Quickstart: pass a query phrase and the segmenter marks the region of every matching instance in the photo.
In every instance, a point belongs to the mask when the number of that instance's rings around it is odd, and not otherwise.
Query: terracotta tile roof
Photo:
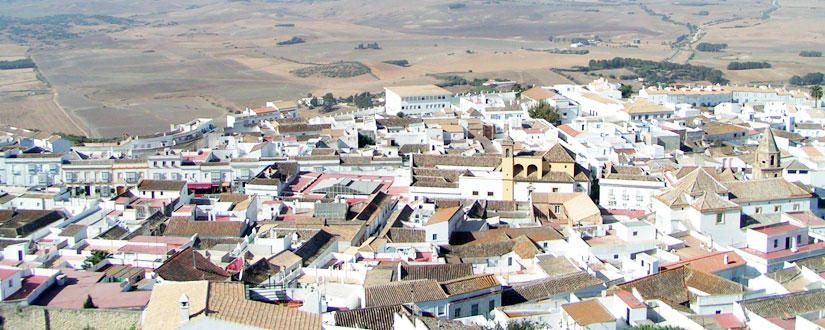
[[[205,280],[217,282],[225,281],[230,275],[226,271],[210,262],[207,258],[191,248],[186,248],[176,253],[170,257],[159,267],[155,271],[157,275],[166,280],[171,281],[196,281]]]
[[[416,265],[402,264],[401,273],[402,280],[418,280],[423,279],[434,280],[440,282],[448,281],[473,275],[473,269],[471,264],[438,264]]]
[[[296,255],[300,256],[303,261],[303,266],[307,266],[311,263],[333,243],[336,241],[336,238],[331,234],[324,230],[319,230],[319,231],[299,247],[295,252]]]
[[[658,104],[652,103],[643,99],[638,99],[633,102],[625,104],[625,111],[630,114],[645,114],[656,113],[673,112],[673,110]]]
[[[472,244],[477,244],[504,241],[523,235],[525,235],[531,240],[535,242],[546,241],[550,240],[563,239],[563,236],[555,229],[549,226],[542,227],[503,228],[488,229],[484,231],[462,232],[453,233],[450,239],[451,244],[455,245]]]
[[[727,182],[726,185],[729,189],[732,196],[730,200],[738,204],[750,202],[779,200],[786,199],[808,198],[812,197],[811,193],[789,182],[782,178],[772,178],[772,179],[741,181]]]
[[[733,268],[745,266],[746,264],[745,260],[735,252],[731,251],[726,252],[722,251],[706,255],[691,258],[675,262],[662,265],[660,268],[665,269],[672,269],[683,266],[689,266],[695,269],[710,273],[714,273]],[[725,258],[727,255],[728,262],[725,264]]]
[[[380,330],[392,330],[394,322],[394,313],[401,313],[409,315],[406,309],[401,305],[386,306],[374,307],[335,312],[334,317],[335,325],[341,327]]]
[[[444,248],[446,250],[448,257],[460,258],[464,262],[471,262],[475,259],[486,259],[487,257],[500,256],[513,252],[523,259],[532,259],[539,251],[533,242],[526,236],[522,235],[512,239],[505,241],[476,244],[452,246]]]
[[[630,291],[635,287],[645,299],[659,299],[676,309],[685,310],[684,304],[695,299],[694,294],[689,291],[688,286],[711,295],[723,295],[744,293],[748,290],[740,284],[728,280],[715,275],[684,266],[667,270],[620,285],[615,288],[623,290]]]
[[[485,274],[456,279],[441,283],[441,286],[446,294],[451,296],[492,288],[500,286],[500,283],[496,280],[495,275],[489,274]]]
[[[559,143],[557,143],[542,155],[543,159],[550,162],[557,163],[575,163],[575,156],[568,150]]]
[[[566,258],[562,256],[555,257],[551,256],[539,256],[539,266],[548,276],[550,278],[562,277],[568,275],[580,272],[581,270]]]
[[[272,264],[280,267],[287,268],[301,262],[301,257],[292,252],[293,251],[285,250],[269,258],[268,262]]]
[[[807,291],[778,295],[746,300],[741,303],[743,308],[752,312],[764,318],[772,318],[774,317],[787,318],[820,310],[825,309],[825,289],[816,289]]]
[[[553,91],[536,86],[526,91],[523,91],[521,95],[524,97],[531,99],[535,101],[543,102],[547,99],[551,98],[557,94]]]
[[[441,208],[435,211],[435,212],[428,221],[427,224],[428,225],[436,224],[448,221],[461,209],[457,206],[455,207],[445,208]]]
[[[415,303],[445,299],[449,296],[444,292],[436,281],[428,280],[417,280],[413,281],[405,281],[367,287],[365,289],[365,306],[370,307],[396,305],[404,303]]]
[[[139,190],[152,191],[182,191],[186,184],[186,181],[166,180],[143,180],[138,187]]]
[[[556,277],[538,280],[525,283],[519,283],[503,291],[502,296],[502,305],[510,305],[524,302],[541,300],[560,295],[564,295],[578,291],[587,288],[604,284],[604,281],[597,278],[584,271]]]
[[[206,237],[242,237],[244,229],[244,223],[240,221],[190,221],[188,217],[171,217],[169,221],[168,225],[164,231],[164,236],[183,236],[190,237],[195,234]]]
[[[390,228],[388,234],[388,238],[394,243],[417,243],[426,242],[426,231],[421,229],[407,228]]]
[[[244,325],[265,329],[308,329],[316,330],[321,328],[321,322],[320,315],[305,312],[292,308],[247,299],[243,283],[209,283],[209,296],[207,304],[207,317]]]
[[[413,158],[414,167],[434,167],[438,165],[447,166],[480,167],[486,167],[493,168],[498,167],[501,163],[501,157],[497,156],[489,156],[477,154],[469,157],[452,155],[425,155],[414,155]]]
[[[588,300],[562,305],[562,307],[567,314],[572,318],[573,318],[578,325],[585,327],[589,325],[602,323],[615,322],[615,319],[598,300]]]
[[[71,224],[67,226],[59,233],[58,237],[59,236],[73,236],[79,232],[84,230],[88,227],[85,225],[75,224]]]

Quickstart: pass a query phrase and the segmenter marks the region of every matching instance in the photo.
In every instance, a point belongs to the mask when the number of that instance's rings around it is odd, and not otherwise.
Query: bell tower
[[[766,128],[756,150],[756,159],[753,165],[753,179],[761,179],[781,177],[782,173],[780,149],[777,147],[774,136],[770,128]]]
[[[501,143],[502,155],[500,168],[502,173],[502,200],[508,201],[512,201],[514,197],[513,196],[514,183],[513,179],[514,161],[514,143],[508,134]]]

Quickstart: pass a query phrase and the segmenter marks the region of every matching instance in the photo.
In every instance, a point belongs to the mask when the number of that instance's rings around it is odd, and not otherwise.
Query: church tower
[[[756,150],[756,161],[753,166],[753,179],[761,179],[781,177],[782,173],[780,151],[776,144],[771,128],[766,128],[763,133],[763,136]]]
[[[501,143],[502,151],[501,165],[500,166],[502,174],[502,200],[507,201],[512,201],[514,198],[513,192],[514,188],[514,149],[514,143],[508,134]]]

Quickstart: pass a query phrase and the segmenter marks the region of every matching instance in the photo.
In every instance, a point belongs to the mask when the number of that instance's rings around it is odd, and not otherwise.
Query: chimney
[[[190,317],[189,306],[189,299],[187,295],[186,294],[182,294],[179,300],[180,306],[180,324],[184,324],[188,322]]]
[[[725,265],[729,264],[729,258],[728,254],[725,254],[724,257],[724,263]]]

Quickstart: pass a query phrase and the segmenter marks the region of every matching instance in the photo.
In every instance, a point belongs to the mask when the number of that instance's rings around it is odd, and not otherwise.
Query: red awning
[[[188,183],[187,185],[189,189],[209,189],[212,187],[211,183]]]

